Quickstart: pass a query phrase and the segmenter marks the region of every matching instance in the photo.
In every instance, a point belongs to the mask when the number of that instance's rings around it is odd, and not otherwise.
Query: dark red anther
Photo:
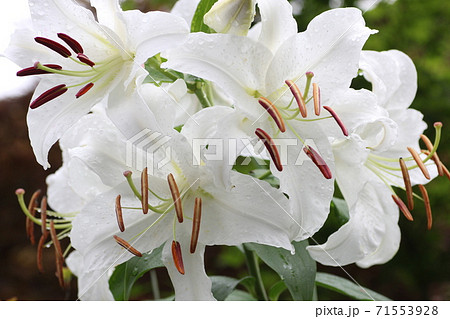
[[[39,69],[34,66],[33,67],[29,67],[21,70],[16,73],[17,76],[26,76],[33,75],[48,74],[52,74],[52,72],[47,71]],[[43,66],[53,69],[57,70],[61,70],[62,68],[61,66],[54,64],[44,64]]]
[[[78,59],[82,62],[92,67],[96,64],[95,63],[89,59],[86,55],[82,53],[78,53],[77,56]]]
[[[76,53],[82,53],[84,52],[82,46],[74,39],[66,34],[62,33],[57,33],[58,37],[63,40],[66,44],[70,46],[72,50]]]
[[[172,241],[172,255],[175,266],[179,273],[183,275],[185,274],[185,271],[183,261],[181,248],[180,243],[176,241]]]
[[[41,37],[36,37],[35,40],[36,42],[45,46],[49,48],[64,57],[67,58],[71,56],[71,52],[65,47],[59,43],[50,39]]]
[[[79,90],[76,95],[76,98],[79,98],[80,97],[89,91],[94,85],[95,84],[91,82],[89,83]]]
[[[52,100],[66,92],[68,89],[65,84],[61,84],[61,85],[56,86],[48,90],[43,93],[38,97],[30,104],[30,109],[34,109]]]
[[[323,175],[326,179],[330,179],[332,178],[332,174],[330,169],[326,163],[320,155],[310,146],[307,146],[303,148],[304,151],[307,155],[319,169]]]
[[[258,127],[255,131],[255,135],[261,140],[262,140],[273,161],[274,164],[278,171],[282,171],[283,169],[280,156],[277,148],[273,140],[268,133],[263,130],[259,128]]]

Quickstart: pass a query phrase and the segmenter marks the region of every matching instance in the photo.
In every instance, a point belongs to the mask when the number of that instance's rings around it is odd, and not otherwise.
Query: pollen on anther
[[[180,243],[176,241],[172,241],[172,246],[171,248],[174,264],[179,273],[183,275],[185,274],[185,272],[182,255]]]
[[[428,194],[426,188],[422,185],[420,184],[418,185],[421,192],[423,198],[426,211],[427,221],[427,228],[429,231],[432,227],[432,214],[430,202]]]
[[[115,202],[115,209],[116,217],[119,228],[121,232],[123,232],[125,231],[125,227],[123,219],[121,201],[121,194],[117,195]]]
[[[345,136],[348,136],[348,131],[344,124],[337,114],[331,107],[327,106],[323,106],[323,108],[329,112],[336,122],[340,128],[342,132]]]
[[[80,62],[84,63],[92,67],[95,66],[95,63],[89,59],[86,55],[82,53],[78,53],[77,55],[77,59],[78,58]]]
[[[15,74],[18,76],[26,76],[35,75],[48,74],[52,74],[52,72],[40,69],[36,67],[36,65],[20,70]],[[62,70],[62,66],[54,64],[43,64],[43,66],[56,70]]]
[[[318,168],[322,174],[326,179],[331,179],[332,177],[332,173],[330,169],[326,163],[317,151],[316,151],[310,146],[306,146],[302,149]]]
[[[174,204],[177,217],[179,223],[183,223],[183,215],[182,204],[180,196],[180,193],[176,182],[174,176],[170,173],[167,178],[172,197]]]
[[[59,43],[50,39],[41,37],[36,37],[35,40],[36,42],[49,48],[64,57],[67,58],[71,56],[71,52],[65,47]]]
[[[141,174],[141,201],[143,213],[146,214],[148,213],[149,206],[148,201],[149,190],[148,189],[148,172],[147,168],[144,168]]]
[[[66,34],[62,33],[57,33],[57,36],[61,39],[68,45],[70,46],[72,50],[76,53],[83,53],[83,49],[79,42],[74,39]]]
[[[289,88],[295,99],[298,105],[299,109],[300,112],[303,118],[307,118],[307,113],[306,104],[303,97],[301,92],[297,85],[293,81],[289,80],[286,80],[285,83]]]
[[[313,97],[315,114],[317,116],[321,115],[320,114],[321,109],[320,100],[320,89],[317,83],[313,83]]]
[[[432,156],[432,158],[436,165],[439,175],[439,176],[443,176],[444,175],[444,171],[442,166],[442,162],[441,162],[439,157],[437,153],[435,151]],[[420,136],[422,140],[427,148],[429,152],[433,152],[432,151],[434,147],[432,143],[428,138],[426,135],[422,134]]]
[[[33,193],[33,194],[28,205],[28,210],[30,214],[34,217],[35,215],[38,202],[37,200],[41,192],[42,191],[38,190]],[[33,221],[29,218],[27,218],[26,221],[26,231],[27,235],[30,240],[31,244],[34,245],[35,243],[34,229],[34,225]]]
[[[142,253],[140,252],[129,244],[128,242],[116,235],[113,236],[113,237],[118,244],[131,253],[138,257],[142,257]]]
[[[407,147],[408,150],[412,156],[415,161],[417,165],[420,169],[425,177],[430,180],[431,178],[427,168],[426,167],[420,158],[418,154],[413,148],[409,147]]]
[[[260,97],[258,101],[261,106],[266,110],[273,119],[281,132],[285,132],[287,130],[286,129],[284,121],[277,108],[271,101],[266,98],[262,97]]]
[[[402,212],[405,217],[410,221],[413,221],[413,218],[410,212],[403,201],[396,195],[393,194],[392,197],[394,201]]]
[[[88,92],[94,85],[95,84],[91,82],[87,84],[79,90],[76,94],[76,98],[78,98],[82,96]]]
[[[402,173],[403,179],[405,185],[405,189],[407,197],[407,201],[409,210],[411,210],[414,208],[414,204],[412,187],[408,170],[405,162],[403,158],[399,158],[399,162]]]
[[[259,128],[255,129],[255,134],[264,144],[271,157],[274,164],[278,171],[282,171],[283,169],[280,156],[277,148],[274,142],[267,132]]]
[[[65,93],[68,89],[65,84],[61,84],[61,85],[56,86],[48,90],[43,93],[32,102],[31,102],[29,108],[34,109],[52,100]]]
[[[190,252],[191,254],[195,253],[196,248],[198,241],[201,219],[202,203],[202,199],[200,198],[195,198],[194,211],[193,219],[192,224],[192,230],[190,246]]]

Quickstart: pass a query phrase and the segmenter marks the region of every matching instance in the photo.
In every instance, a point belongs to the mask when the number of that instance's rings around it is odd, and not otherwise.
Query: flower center
[[[43,64],[37,61],[33,66],[21,70],[17,72],[17,76],[23,76],[49,74],[54,74],[66,76],[73,79],[71,80],[75,83],[69,86],[62,84],[56,86],[46,91],[39,96],[30,104],[30,108],[34,109],[52,100],[65,93],[68,89],[78,87],[80,88],[75,95],[77,99],[86,94],[97,83],[102,79],[105,81],[98,88],[106,86],[109,82],[113,80],[121,66],[126,62],[121,54],[117,52],[100,61],[92,61],[85,53],[83,48],[80,43],[71,37],[62,33],[57,33],[58,37],[66,43],[72,50],[75,54],[76,58],[72,57],[72,52],[65,46],[57,42],[47,38],[39,37],[34,38],[36,42],[48,48],[73,62],[74,67],[78,65],[78,69],[66,69],[57,64]]]

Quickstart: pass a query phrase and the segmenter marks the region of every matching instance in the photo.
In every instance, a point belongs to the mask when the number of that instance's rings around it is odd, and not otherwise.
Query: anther
[[[168,178],[168,182],[174,204],[177,217],[179,223],[183,223],[183,217],[182,204],[178,187],[175,180],[173,175],[170,173],[167,178]]]
[[[35,66],[31,67],[29,67],[18,71],[16,74],[18,76],[28,76],[33,75],[48,74],[52,74],[52,72],[47,71],[39,69]],[[60,65],[52,64],[43,64],[45,67],[57,70],[62,70],[62,68]]]
[[[320,114],[321,109],[320,100],[320,89],[317,83],[313,83],[313,97],[314,105],[315,115],[319,116]]]
[[[33,193],[33,194],[28,205],[28,210],[30,214],[34,217],[36,212],[37,202],[38,204],[37,200],[41,192],[42,191],[38,190]],[[35,243],[34,229],[34,225],[33,221],[29,218],[27,216],[26,221],[26,231],[27,235],[30,240],[31,244],[34,245]]]
[[[61,85],[56,86],[48,90],[43,93],[38,97],[30,104],[30,109],[34,109],[56,98],[66,92],[68,89],[65,84],[61,84]]]
[[[344,124],[337,114],[331,107],[327,106],[323,106],[323,108],[329,112],[335,120],[341,129],[342,133],[346,136],[348,136],[348,131],[345,126]]]
[[[422,172],[425,177],[430,180],[431,179],[429,174],[428,170],[420,158],[418,154],[415,150],[410,147],[407,147],[408,150],[411,154],[413,158]]]
[[[393,194],[392,197],[394,201],[402,212],[405,217],[410,221],[413,221],[413,218],[411,214],[405,204],[398,196]]]
[[[285,132],[286,130],[284,121],[275,105],[269,100],[267,98],[261,97],[260,97],[258,102],[269,114],[273,119],[281,132]]]
[[[43,196],[40,207],[41,221],[41,231],[43,235],[48,233],[48,231],[46,227],[47,213],[47,197],[45,196]]]
[[[115,235],[113,236],[117,243],[121,246],[127,250],[131,253],[135,255],[135,256],[142,257],[142,253],[140,252],[129,244],[128,242],[121,238]]]
[[[278,171],[282,171],[283,169],[281,162],[281,159],[278,150],[271,137],[263,130],[259,128],[258,127],[255,131],[255,135],[261,140],[262,140],[265,146],[271,157],[274,164]]]
[[[450,180],[450,173],[448,169],[447,170],[446,166],[442,165],[443,170],[445,175],[446,175],[449,180]]]
[[[190,246],[190,252],[191,254],[195,253],[196,248],[198,241],[200,226],[201,220],[202,200],[201,198],[195,198],[194,212],[192,224],[192,232]]]
[[[62,251],[59,240],[58,240],[53,220],[51,220],[50,223],[50,232],[52,241],[55,249],[56,271],[56,275],[59,281],[60,286],[64,288],[65,287],[64,283],[63,274],[63,267],[64,259]]]
[[[84,52],[82,47],[79,42],[78,42],[74,39],[66,34],[62,33],[57,33],[57,36],[61,39],[68,45],[70,46],[72,50],[76,53],[82,53]]]
[[[420,184],[418,185],[421,192],[423,198],[426,211],[427,219],[427,228],[429,231],[432,227],[432,214],[430,202],[428,194],[426,188],[422,185]]]
[[[147,168],[144,168],[141,174],[141,201],[143,213],[146,214],[148,213],[148,207],[149,209],[148,200],[148,194],[149,196],[148,187],[148,179]]]
[[[307,146],[303,148],[303,150],[307,155],[319,169],[323,175],[326,179],[330,179],[332,178],[332,174],[330,169],[326,163],[320,155],[310,146]]]
[[[414,207],[414,203],[413,196],[412,187],[408,170],[404,160],[400,156],[399,161],[400,167],[402,172],[403,180],[404,181],[407,198],[407,201],[409,210],[412,210]]]
[[[78,53],[77,56],[78,60],[92,67],[96,64],[95,63],[89,59],[86,55],[82,53]]]
[[[300,90],[297,85],[293,81],[289,80],[286,80],[285,82],[287,86],[288,86],[295,98],[299,108],[299,110],[303,118],[306,118],[307,116],[307,112],[306,105]]]
[[[180,274],[184,275],[185,273],[183,261],[182,256],[181,248],[180,243],[176,241],[172,241],[172,247],[171,247],[173,259],[175,266]]]
[[[442,169],[442,164],[437,153],[435,151],[432,156],[432,158],[436,165],[439,175],[439,176],[443,176],[444,174],[443,167]],[[427,148],[429,152],[433,152],[432,151],[434,147],[432,143],[428,138],[428,137],[423,134],[419,135]]]
[[[48,232],[46,233],[41,235],[41,237],[38,244],[37,251],[37,264],[38,270],[42,273],[44,273],[44,270],[42,262],[42,255],[45,242],[46,241],[48,236]]]
[[[90,90],[94,85],[95,84],[91,82],[89,83],[79,90],[76,94],[76,98],[78,98],[82,96]]]
[[[121,199],[121,194],[117,195],[115,202],[115,209],[116,217],[119,228],[121,232],[123,232],[125,231],[125,227],[122,214]]]
[[[38,43],[45,46],[59,54],[64,57],[67,58],[71,56],[71,52],[65,47],[59,43],[50,39],[41,37],[36,37],[35,40]]]

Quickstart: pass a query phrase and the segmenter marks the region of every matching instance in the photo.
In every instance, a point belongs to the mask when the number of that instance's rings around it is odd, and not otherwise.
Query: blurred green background
[[[0,300],[15,298],[22,300],[76,300],[76,280],[71,281],[71,289],[64,293],[59,287],[54,273],[53,252],[44,252],[44,266],[47,270],[45,274],[39,274],[35,262],[36,255],[35,248],[27,241],[24,229],[25,219],[20,210],[14,195],[14,190],[19,187],[26,188],[28,197],[37,188],[45,189],[45,177],[57,169],[60,156],[58,148],[54,147],[50,155],[50,162],[56,165],[46,172],[35,162],[28,139],[25,118],[31,92],[24,92],[22,97],[0,102],[1,183],[0,222],[2,229],[0,236]],[[412,107],[424,113],[424,118],[430,127],[425,133],[433,139],[435,134],[432,125],[436,120],[444,123],[443,136],[439,150],[440,159],[450,167],[450,1],[434,0],[398,0],[392,4],[382,2],[376,8],[363,13],[368,26],[379,31],[368,40],[365,49],[381,51],[397,48],[409,55],[417,67],[419,83],[418,93]],[[396,300],[450,300],[450,181],[442,176],[427,185],[432,204],[434,221],[432,230],[427,232],[424,205],[417,205],[413,212],[415,220],[411,223],[400,217],[402,236],[400,249],[396,256],[387,264],[366,269],[351,266],[343,267],[360,284]],[[212,247],[207,250],[205,258],[208,275],[224,275],[239,278],[247,275],[244,256],[236,247]],[[328,0],[305,0],[292,2],[303,5],[302,14],[298,18],[299,30],[303,31],[314,16],[330,8]],[[169,10],[175,1],[171,0],[125,0],[122,6],[127,9],[138,8],[144,11],[156,9]],[[152,298],[148,276],[146,274],[135,287],[132,299]],[[164,268],[157,271],[163,298],[171,293],[171,285]],[[268,288],[279,280],[274,272],[262,264],[262,275]],[[343,296],[318,288],[319,300],[348,300]],[[333,273],[346,278],[342,269],[318,265],[318,270]],[[334,5],[353,6],[356,1],[331,1]]]

